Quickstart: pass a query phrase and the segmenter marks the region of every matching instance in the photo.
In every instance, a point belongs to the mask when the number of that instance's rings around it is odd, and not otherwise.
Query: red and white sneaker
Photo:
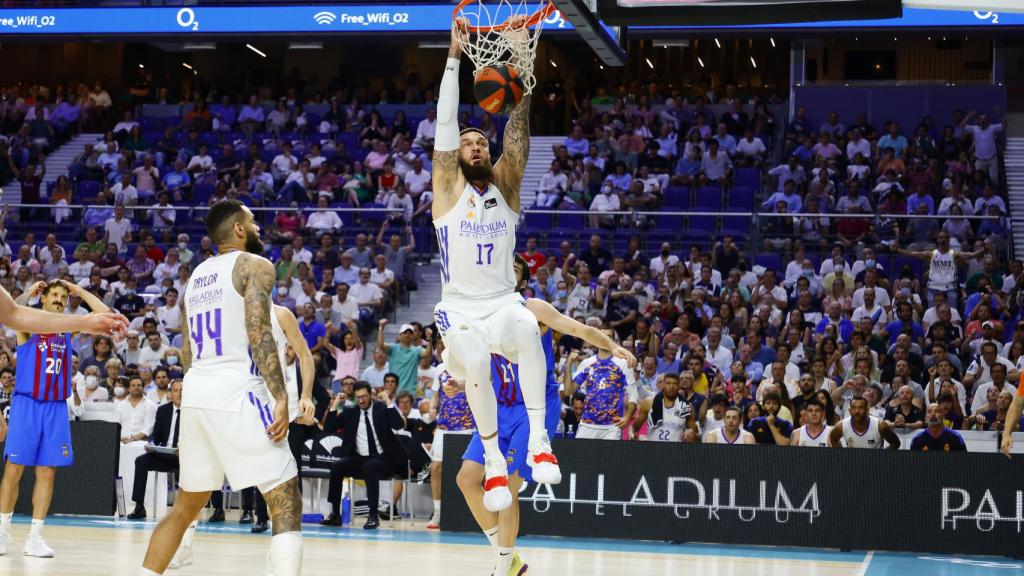
[[[510,507],[513,501],[511,492],[508,487],[508,478],[507,465],[504,458],[490,458],[485,455],[485,472],[483,504],[488,511],[499,512]]]
[[[552,451],[549,439],[545,436],[540,439],[531,445],[528,452],[527,461],[532,470],[532,475],[535,482],[542,484],[560,484],[562,477],[561,472],[556,458]]]
[[[429,530],[437,530],[440,528],[439,519],[436,515],[432,515],[429,521],[425,527]]]

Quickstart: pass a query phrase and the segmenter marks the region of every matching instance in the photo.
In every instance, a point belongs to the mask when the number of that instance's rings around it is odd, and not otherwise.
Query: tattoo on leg
[[[302,503],[298,477],[295,477],[265,494],[264,497],[267,504],[273,525],[273,535],[294,531],[301,531],[302,511]]]

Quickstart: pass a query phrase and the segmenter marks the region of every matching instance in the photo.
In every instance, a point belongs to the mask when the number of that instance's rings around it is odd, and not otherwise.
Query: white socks
[[[302,536],[300,531],[292,531],[274,535],[271,540],[271,545],[268,557],[269,571],[277,576],[299,576],[302,564]]]
[[[140,568],[139,575],[140,576],[159,576],[161,575],[156,572],[152,571],[143,567],[144,568]]]
[[[547,437],[545,423],[546,415],[546,411],[543,407],[542,409],[527,409],[528,420],[530,427],[529,448],[533,448],[539,439]],[[543,436],[535,436],[539,434]]]
[[[184,534],[181,542],[178,548],[185,548],[190,549],[192,546],[194,535],[198,522],[198,520],[193,520],[193,522],[189,525]]]
[[[30,536],[37,536],[41,535],[42,529],[44,524],[44,520],[40,519],[34,519],[31,521]]]
[[[497,547],[497,558],[494,576],[505,576],[509,574],[513,558],[514,548],[510,547]]]
[[[433,500],[433,513],[434,521],[437,522],[440,520],[441,508],[441,500]]]
[[[497,433],[489,439],[482,439],[482,442],[486,456],[491,459],[496,459],[503,460],[504,456],[500,450]]]
[[[493,551],[497,552],[498,548],[497,534],[499,529],[497,525],[495,527],[488,529],[483,530],[483,532],[487,538],[491,546]]]
[[[11,513],[0,513],[0,531],[7,533],[10,533],[10,527],[12,522],[13,512]]]

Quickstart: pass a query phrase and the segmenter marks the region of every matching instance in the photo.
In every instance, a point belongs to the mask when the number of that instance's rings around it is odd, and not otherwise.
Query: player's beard
[[[483,163],[475,166],[470,164],[461,158],[459,158],[459,165],[467,181],[471,182],[475,182],[483,180],[489,180],[492,175],[492,166],[489,160],[483,160]]]
[[[246,236],[245,247],[245,251],[252,254],[262,255],[264,251],[264,245],[259,236],[259,235],[252,231],[248,231]]]

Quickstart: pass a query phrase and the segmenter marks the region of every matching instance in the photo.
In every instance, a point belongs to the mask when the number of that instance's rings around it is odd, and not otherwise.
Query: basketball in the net
[[[484,67],[476,76],[474,82],[474,94],[481,108],[491,114],[505,112],[513,107],[521,101],[524,91],[524,85],[517,71],[509,65]]]

